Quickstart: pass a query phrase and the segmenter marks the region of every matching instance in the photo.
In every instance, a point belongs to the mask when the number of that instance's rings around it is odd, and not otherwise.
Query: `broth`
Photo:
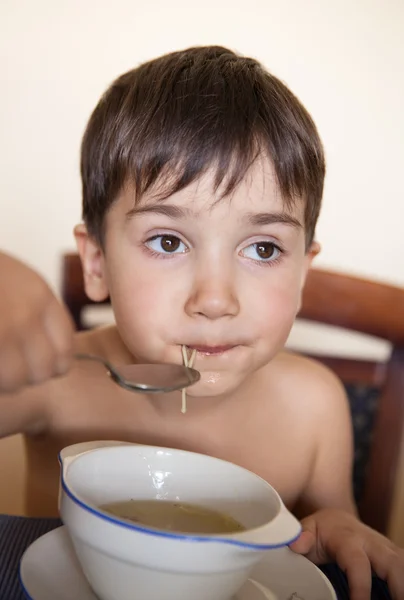
[[[111,503],[99,507],[104,511],[125,520],[161,530],[174,531],[182,533],[199,534],[223,534],[239,532],[246,530],[243,526],[230,516],[217,511],[196,505],[179,502],[156,500],[131,500]]]

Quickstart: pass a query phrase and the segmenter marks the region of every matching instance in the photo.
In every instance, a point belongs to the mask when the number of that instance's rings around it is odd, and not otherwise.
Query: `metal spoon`
[[[200,373],[196,370],[182,365],[172,364],[141,364],[125,365],[117,367],[113,366],[110,362],[101,357],[95,355],[78,353],[74,357],[79,360],[90,360],[101,363],[106,369],[112,380],[125,389],[136,392],[153,393],[170,392],[186,388],[195,383],[200,379]]]

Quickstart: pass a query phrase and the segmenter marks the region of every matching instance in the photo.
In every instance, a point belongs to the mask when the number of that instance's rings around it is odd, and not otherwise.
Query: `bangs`
[[[243,152],[240,148],[233,148],[222,151],[220,147],[210,146],[203,154],[199,150],[199,146],[195,147],[191,144],[177,155],[171,155],[167,152],[167,157],[165,161],[158,157],[152,157],[147,164],[135,162],[130,162],[123,170],[127,175],[127,181],[135,192],[135,203],[140,202],[144,195],[151,194],[156,201],[164,201],[173,194],[182,190],[191,184],[199,180],[210,171],[213,172],[213,187],[212,191],[215,196],[221,187],[219,200],[231,194],[245,177],[250,168],[259,157],[262,151],[256,142],[252,142],[250,147],[244,146]]]

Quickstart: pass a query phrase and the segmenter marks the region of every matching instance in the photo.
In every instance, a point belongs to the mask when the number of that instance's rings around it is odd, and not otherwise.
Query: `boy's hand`
[[[342,510],[330,509],[323,509],[306,518],[302,521],[303,531],[299,539],[289,547],[294,551],[304,555],[317,565],[335,561],[346,574],[349,582],[351,600],[370,600],[371,594],[371,574],[373,569],[377,576],[386,581],[393,599],[398,600],[404,599],[404,551],[396,546],[385,537],[365,525],[354,516]]]
[[[13,392],[24,385],[42,382],[54,376],[64,374],[69,367],[72,353],[73,333],[73,325],[67,312],[58,301],[43,279],[31,269],[19,261],[0,252],[0,392]]]

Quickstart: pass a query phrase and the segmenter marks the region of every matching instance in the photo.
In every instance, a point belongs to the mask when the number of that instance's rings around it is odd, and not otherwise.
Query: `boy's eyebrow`
[[[177,219],[183,219],[187,217],[193,216],[193,212],[188,208],[167,204],[153,204],[141,206],[136,206],[129,210],[126,214],[126,218],[130,219],[131,218],[140,214],[152,213],[161,215],[166,216],[170,218]]]
[[[152,213],[162,215],[174,219],[196,218],[198,215],[190,209],[186,207],[181,207],[170,204],[161,203],[142,206],[135,206],[126,213],[126,218],[129,219],[138,215],[143,214]],[[251,225],[258,226],[263,226],[278,223],[289,225],[296,228],[302,228],[300,221],[285,212],[264,212],[260,213],[247,213],[245,218]]]
[[[301,222],[287,213],[281,212],[264,212],[260,213],[249,213],[247,216],[248,221],[253,225],[259,226],[260,225],[268,225],[276,223],[281,223],[285,224],[290,225],[296,228],[302,228],[303,226]]]

